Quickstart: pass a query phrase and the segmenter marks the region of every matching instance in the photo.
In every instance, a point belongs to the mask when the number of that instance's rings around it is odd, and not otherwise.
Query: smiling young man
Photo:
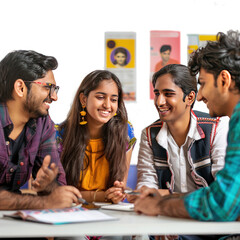
[[[155,106],[159,114],[160,119],[152,124],[142,131],[137,167],[138,171],[138,177],[137,188],[142,190],[146,187],[159,189],[160,194],[169,194],[168,188],[175,192],[182,193],[190,192],[202,187],[208,186],[215,178],[218,171],[223,168],[226,146],[227,144],[228,118],[211,118],[205,113],[191,110],[195,101],[197,89],[197,82],[195,77],[191,76],[187,67],[179,64],[171,64],[164,67],[153,75],[153,82],[155,97]]]
[[[56,146],[54,125],[48,114],[51,102],[57,100],[57,92],[59,88],[56,84],[52,70],[56,69],[58,64],[54,57],[46,56],[36,52],[20,50],[9,53],[0,63],[0,168],[0,209],[30,209],[70,207],[73,202],[78,202],[77,197],[81,197],[80,193],[76,188],[69,186],[59,186],[66,185],[65,174],[60,161]],[[33,184],[34,189],[42,196],[38,196],[22,195],[20,189],[29,179],[32,174],[34,179]]]
[[[240,34],[236,31],[230,31],[226,34],[222,33],[218,33],[216,42],[208,42],[206,46],[197,50],[192,56],[189,63],[190,70],[193,76],[199,73],[199,79],[200,87],[197,98],[206,103],[212,116],[228,116],[231,118],[229,124],[228,143],[225,160],[225,166],[216,176],[216,180],[207,187],[198,190],[183,196],[173,195],[164,197],[160,196],[156,190],[151,189],[147,189],[135,203],[135,211],[144,213],[150,215],[163,215],[175,217],[179,217],[192,218],[204,221],[234,221],[238,219],[240,215],[240,140],[239,132],[240,124],[240,52]],[[154,192],[159,195],[155,197],[151,198],[147,195]]]

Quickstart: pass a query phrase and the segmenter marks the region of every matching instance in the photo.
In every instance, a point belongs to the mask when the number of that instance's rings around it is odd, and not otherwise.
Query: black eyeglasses
[[[46,83],[31,81],[25,81],[23,82],[35,83],[41,85],[46,88],[49,89],[49,95],[51,97],[55,91],[56,95],[57,94],[60,87],[55,85],[55,84],[50,83]]]

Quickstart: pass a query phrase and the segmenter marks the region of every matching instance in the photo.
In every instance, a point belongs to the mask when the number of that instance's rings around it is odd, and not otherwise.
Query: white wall
[[[0,60],[10,51],[21,49],[34,50],[47,55],[52,55],[56,57],[59,63],[58,69],[54,72],[57,83],[61,88],[59,92],[59,100],[52,104],[50,113],[52,118],[55,122],[64,121],[76,90],[84,76],[91,71],[104,68],[104,31],[134,31],[137,35],[136,45],[137,89],[137,103],[127,103],[126,106],[128,111],[129,119],[133,124],[138,141],[131,160],[134,165],[137,161],[138,145],[140,141],[140,133],[143,128],[158,118],[153,102],[149,100],[149,72],[150,64],[149,30],[172,30],[181,31],[181,59],[183,64],[187,64],[187,34],[215,34],[219,31],[225,32],[230,29],[239,30],[239,0],[123,0],[119,1],[109,0],[8,0],[0,0],[0,21],[1,25],[0,36]],[[195,108],[207,111],[204,105],[197,103]]]

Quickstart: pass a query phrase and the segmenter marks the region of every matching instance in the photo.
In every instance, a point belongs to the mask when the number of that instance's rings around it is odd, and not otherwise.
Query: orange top
[[[94,190],[98,189],[105,190],[107,187],[107,185],[109,177],[109,163],[106,158],[104,154],[104,146],[103,141],[100,137],[100,139],[90,139],[89,143],[86,148],[85,155],[86,153],[87,158],[87,160],[85,156],[85,161],[88,160],[89,164],[87,168],[84,170],[82,183],[80,187],[79,186],[80,190]]]

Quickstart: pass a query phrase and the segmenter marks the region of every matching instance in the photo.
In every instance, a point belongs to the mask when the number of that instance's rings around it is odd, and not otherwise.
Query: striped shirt
[[[240,215],[240,129],[240,102],[238,102],[231,117],[229,124],[228,143],[225,160],[225,168],[218,172],[216,176],[216,180],[208,187],[200,189],[194,192],[187,195],[184,199],[184,204],[189,214],[192,218],[204,221],[233,221],[237,219]]]
[[[63,168],[60,162],[59,156],[56,145],[55,136],[54,124],[49,116],[41,117],[35,119],[31,119],[26,123],[25,128],[25,132],[23,144],[21,144],[18,150],[18,158],[16,162],[11,160],[12,153],[12,149],[10,148],[8,139],[5,138],[4,131],[8,136],[13,128],[13,124],[8,113],[8,110],[5,104],[0,103],[0,187],[6,189],[10,191],[17,191],[27,182],[31,175],[35,178],[38,171],[42,164],[43,159],[47,155],[51,155],[51,162],[55,162],[59,169],[57,180],[58,180],[59,184],[64,185],[66,184],[65,175]]]

